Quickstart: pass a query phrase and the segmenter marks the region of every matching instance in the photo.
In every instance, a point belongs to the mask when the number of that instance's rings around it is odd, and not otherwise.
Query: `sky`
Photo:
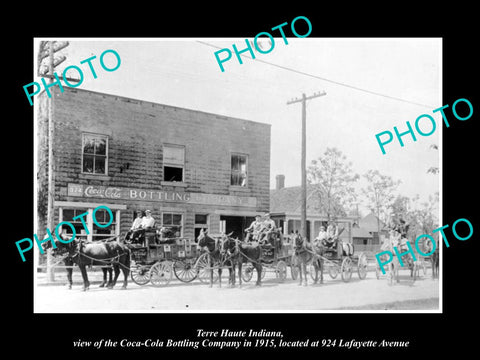
[[[281,38],[274,38],[273,50],[266,54],[255,52],[256,60],[246,53],[240,64],[233,53],[231,59],[223,64],[225,71],[221,71],[214,54],[218,47],[232,50],[232,43],[240,49],[246,48],[245,38],[175,38],[53,39],[70,41],[70,45],[60,52],[68,57],[55,71],[59,74],[69,65],[79,66],[83,70],[84,80],[78,88],[271,124],[271,151],[270,186],[274,188],[276,174],[285,174],[285,186],[298,186],[301,181],[300,163],[301,157],[301,103],[286,105],[291,99],[323,91],[327,94],[307,101],[307,166],[329,147],[336,147],[351,161],[353,170],[361,175],[371,168],[402,182],[398,189],[398,194],[412,197],[418,194],[423,202],[441,186],[440,176],[427,173],[428,168],[440,165],[441,150],[431,149],[432,144],[440,145],[442,126],[441,115],[431,112],[442,105],[442,38],[287,38],[288,45]],[[414,128],[415,120],[422,114],[429,114],[437,121],[437,129],[432,135],[425,137],[416,134],[416,143],[407,135],[403,137],[406,146],[401,147],[396,139],[385,147],[386,155],[382,154],[374,135],[387,130],[392,132],[395,125],[401,133],[407,130],[407,120]],[[99,64],[100,55],[107,49],[115,50],[121,58],[120,68],[111,72],[104,71]],[[79,63],[94,55],[98,57],[92,61],[98,77],[93,78],[87,64]],[[106,54],[104,59],[107,66],[115,66],[115,59],[112,54]],[[432,127],[424,118],[419,127],[426,133]],[[366,186],[362,178],[356,188]],[[40,40],[51,40],[41,38],[33,42],[36,48]],[[262,41],[266,49],[272,45],[266,41]],[[78,77],[73,70],[66,75]],[[34,82],[38,80],[34,69]]]

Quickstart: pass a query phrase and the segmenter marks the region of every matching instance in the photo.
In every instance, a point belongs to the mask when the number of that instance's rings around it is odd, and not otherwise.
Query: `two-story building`
[[[44,92],[39,96],[38,131],[38,227],[39,235],[46,227],[48,174],[48,109],[50,105],[54,127],[53,148],[54,160],[54,207],[55,224],[64,221],[72,222],[79,236],[92,240],[118,235],[122,237],[130,227],[138,211],[151,210],[157,226],[173,226],[178,236],[192,238],[197,236],[201,228],[209,228],[211,232],[233,231],[235,236],[242,237],[244,229],[256,215],[269,210],[270,142],[270,125],[262,123],[90,91],[65,87],[63,93],[56,87],[51,89],[53,98],[49,99]],[[114,215],[113,223],[105,229],[97,226],[92,218],[92,210],[101,205],[109,206]],[[94,216],[100,225],[110,220],[107,212],[99,209]],[[73,220],[78,214],[89,212],[86,219],[89,235],[85,230],[80,219]],[[72,230],[65,226],[67,233]]]

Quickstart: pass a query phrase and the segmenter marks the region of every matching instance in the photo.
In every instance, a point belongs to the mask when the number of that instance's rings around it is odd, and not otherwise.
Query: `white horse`
[[[400,244],[401,234],[394,230],[391,230],[389,236],[390,237],[385,238],[381,246],[381,251],[388,251],[393,255],[392,261],[387,264],[387,270],[386,268],[387,277],[389,285],[393,285],[395,280],[398,284],[399,280],[399,272],[400,264],[393,247],[398,247]]]

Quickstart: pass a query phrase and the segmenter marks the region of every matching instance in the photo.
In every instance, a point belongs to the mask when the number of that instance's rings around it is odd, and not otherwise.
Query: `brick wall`
[[[169,106],[83,90],[65,87],[63,93],[54,87],[54,103],[55,137],[54,154],[56,162],[56,200],[72,200],[67,198],[66,189],[68,183],[140,188],[152,190],[175,190],[171,187],[163,185],[162,144],[185,145],[185,161],[184,182],[188,186],[181,191],[257,197],[257,211],[267,211],[269,206],[270,150],[270,125]],[[82,136],[84,132],[108,135],[108,176],[99,178],[89,175],[81,174],[82,148]],[[248,154],[248,186],[244,189],[230,188],[231,152]],[[41,127],[46,125],[46,116],[39,117],[39,133],[45,130]],[[186,216],[185,223],[193,223],[193,216]],[[127,224],[131,221],[131,213],[126,213],[121,216],[128,218]],[[133,207],[145,207],[143,202],[133,203]],[[39,96],[41,102],[45,102],[46,94]],[[129,162],[128,170],[123,166]],[[38,150],[45,153],[45,147]],[[44,170],[40,175],[47,176]],[[200,211],[194,207],[192,211]]]

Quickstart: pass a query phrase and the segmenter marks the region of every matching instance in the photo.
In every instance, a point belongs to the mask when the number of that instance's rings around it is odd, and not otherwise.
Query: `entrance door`
[[[221,221],[225,221],[225,229],[226,227],[225,233],[228,234],[232,232],[231,237],[236,238],[243,240],[245,236],[244,230],[255,220],[254,217],[236,216],[223,216],[223,215],[219,217]]]

